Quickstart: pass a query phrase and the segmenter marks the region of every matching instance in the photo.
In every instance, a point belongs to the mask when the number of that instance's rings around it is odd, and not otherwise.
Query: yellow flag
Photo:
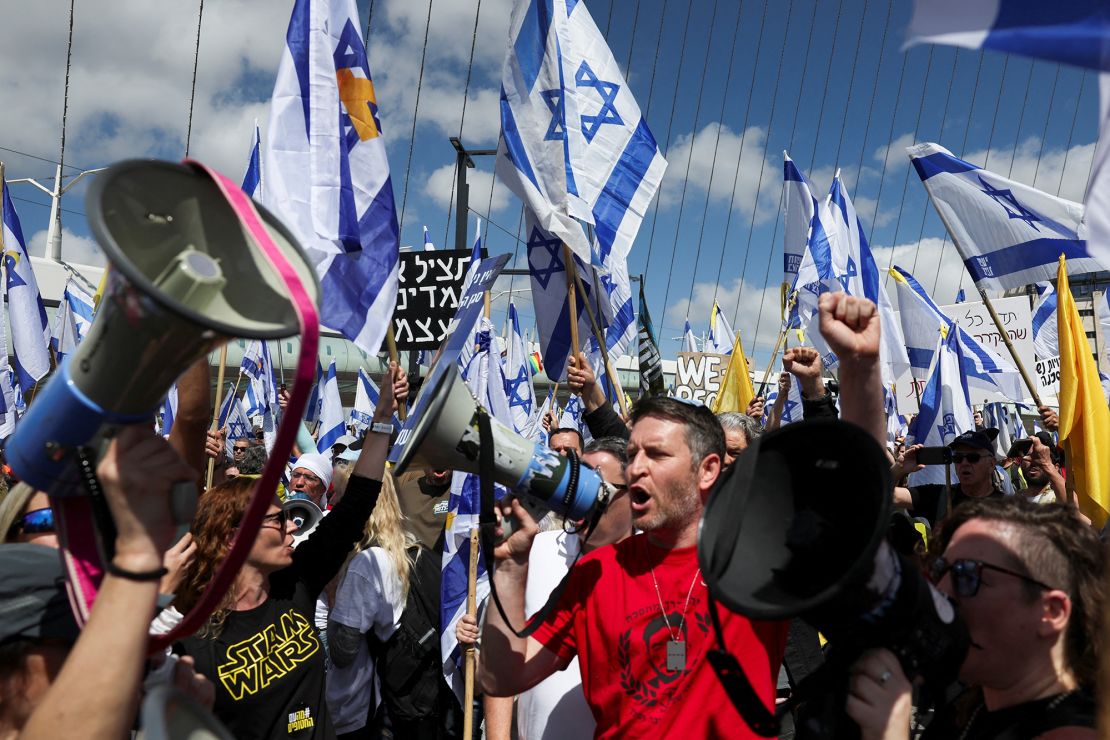
[[[754,392],[748,366],[741,343],[739,332],[737,332],[732,353],[718,394],[712,406],[714,414],[731,411],[746,412],[748,405],[754,396]]]
[[[1059,440],[1063,444],[1069,485],[1078,493],[1079,506],[1083,513],[1090,518],[1095,526],[1101,528],[1110,514],[1110,410],[1104,397],[1096,364],[1069,287],[1065,258],[1062,254],[1059,260],[1057,289],[1058,301],[1058,325],[1060,360],[1059,425]]]

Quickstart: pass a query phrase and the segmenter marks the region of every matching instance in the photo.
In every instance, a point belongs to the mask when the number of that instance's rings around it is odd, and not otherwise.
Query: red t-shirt
[[[699,574],[693,586],[683,620],[683,606],[698,568],[696,547],[668,550],[650,545],[643,533],[584,556],[573,569],[566,588],[552,617],[533,634],[543,644],[566,661],[578,654],[585,696],[597,722],[596,738],[661,737],[699,738],[704,737],[757,738],[732,705],[705,655],[716,643],[708,611],[707,589]],[[777,673],[782,661],[788,622],[753,622],[718,605],[727,648],[736,656],[754,688],[769,709],[773,708]],[[671,639],[659,605],[662,599],[673,634],[682,633],[686,654],[686,670],[667,670],[667,644]],[[658,585],[658,594],[652,578],[652,564]]]

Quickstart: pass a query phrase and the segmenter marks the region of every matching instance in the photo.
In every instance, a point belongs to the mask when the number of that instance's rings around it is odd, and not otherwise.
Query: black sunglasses
[[[268,514],[263,517],[261,522],[261,526],[266,526],[271,524],[276,525],[279,529],[284,530],[289,519],[289,516],[287,511],[283,509],[272,514]]]
[[[957,464],[961,463],[965,460],[973,464],[976,464],[987,455],[979,453],[953,453],[952,457],[952,461]]]
[[[52,533],[56,530],[52,508],[43,508],[26,512],[13,523],[9,532],[9,536],[16,536],[21,533],[25,535],[30,535]]]
[[[959,559],[950,563],[942,557],[935,559],[930,568],[930,578],[934,584],[938,584],[945,574],[950,572],[956,594],[962,597],[972,597],[977,594],[981,583],[981,574],[984,569],[991,570],[1012,576],[1037,586],[1045,590],[1053,590],[1053,588],[1025,574],[985,562],[968,559]]]

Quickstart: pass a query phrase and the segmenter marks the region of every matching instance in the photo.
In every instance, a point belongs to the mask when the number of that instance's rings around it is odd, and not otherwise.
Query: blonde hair
[[[32,486],[24,482],[20,482],[8,491],[0,501],[0,543],[8,543],[10,530],[23,513],[30,500],[34,495],[36,491]]]
[[[401,512],[394,482],[392,475],[387,471],[383,477],[381,489],[376,505],[365,526],[364,535],[357,548],[357,553],[375,545],[385,551],[396,572],[401,588],[401,602],[407,601],[412,566],[414,559],[409,556],[408,550],[418,544],[415,537],[403,527],[404,516]]]

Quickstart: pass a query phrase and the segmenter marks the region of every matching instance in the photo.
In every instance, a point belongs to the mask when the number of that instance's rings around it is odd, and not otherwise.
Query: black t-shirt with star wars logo
[[[197,671],[207,676],[216,687],[214,714],[239,739],[330,739],[336,736],[326,705],[324,647],[315,628],[313,618],[318,595],[343,564],[347,554],[361,538],[365,523],[376,503],[381,483],[353,475],[344,496],[311,536],[296,549],[291,566],[272,575],[268,601],[251,610],[230,612],[218,637],[189,637],[177,645],[178,651],[194,657]]]

